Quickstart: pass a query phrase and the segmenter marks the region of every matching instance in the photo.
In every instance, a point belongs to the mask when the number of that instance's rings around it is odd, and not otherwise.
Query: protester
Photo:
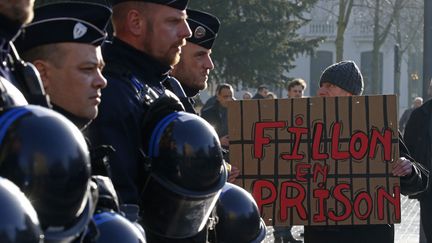
[[[267,86],[265,85],[260,85],[257,89],[257,90],[256,94],[251,98],[254,99],[264,99],[267,95],[267,94],[269,91]]]
[[[287,92],[288,98],[299,98],[303,97],[304,91],[305,90],[307,86],[305,81],[302,79],[300,77],[289,82],[287,86]]]
[[[216,90],[216,102],[211,106],[207,108],[202,110],[201,116],[212,125],[215,129],[218,135],[221,142],[223,148],[227,149],[229,145],[228,126],[227,106],[230,101],[234,100],[233,93],[234,92],[232,86],[229,84],[224,83],[219,85]]]
[[[244,99],[242,100],[247,100],[252,99],[252,94],[250,92],[246,91],[245,91],[242,97]]]
[[[405,110],[401,117],[399,121],[399,130],[403,133],[404,133],[405,127],[413,111],[414,110],[420,107],[423,103],[423,99],[420,97],[419,97],[414,98],[414,99],[411,107]]]
[[[383,224],[385,225],[352,225],[344,226],[340,225],[336,226],[305,226],[305,243],[320,242],[375,242],[379,243],[388,242],[394,243],[394,225]],[[351,61],[343,61],[332,65],[325,69],[321,76],[319,85],[318,96],[323,97],[348,96],[361,95],[363,91],[363,78],[359,69],[355,63]],[[399,143],[400,158],[396,161],[392,171],[392,175],[400,177],[401,189],[401,193],[405,195],[413,195],[421,192],[426,189],[427,175],[410,156],[408,150],[400,138]]]
[[[295,239],[291,232],[292,226],[274,226],[274,228],[273,235],[275,239],[275,243],[284,242],[296,243],[300,243],[303,241]],[[287,92],[288,98],[299,98],[303,97],[304,90],[305,90],[307,86],[305,81],[302,79],[298,78],[289,82],[287,86]]]
[[[431,145],[432,146],[431,116],[432,112],[432,100],[429,100],[418,108],[413,110],[405,126],[404,139],[408,148],[414,159],[430,171],[432,167],[431,163],[432,153]],[[425,241],[429,243],[432,242],[432,222],[431,218],[432,212],[432,198],[431,181],[429,177],[427,190],[419,195],[412,197],[419,200],[420,204],[420,212],[421,226],[424,232]]]

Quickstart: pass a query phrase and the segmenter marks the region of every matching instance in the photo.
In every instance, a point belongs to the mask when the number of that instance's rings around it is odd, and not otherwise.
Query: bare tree
[[[423,0],[405,0],[401,2],[400,11],[397,11],[395,15],[394,26],[393,30],[390,34],[392,35],[396,42],[395,49],[395,53],[394,92],[399,95],[400,86],[400,82],[401,76],[400,68],[403,56],[408,50],[417,48],[421,39],[423,28],[419,28],[423,23]]]
[[[399,14],[404,1],[410,1],[408,0],[363,0],[363,6],[364,10],[370,14],[372,19],[373,33],[372,53],[371,64],[371,75],[366,80],[367,84],[370,88],[369,92],[374,94],[381,93],[382,83],[382,79],[381,75],[382,71],[380,50],[383,44],[385,43],[395,19]]]
[[[353,6],[353,0],[339,0],[339,7],[337,25],[337,31],[335,40],[336,52],[336,62],[342,61],[343,57],[344,49],[344,35],[350,19],[351,13]]]

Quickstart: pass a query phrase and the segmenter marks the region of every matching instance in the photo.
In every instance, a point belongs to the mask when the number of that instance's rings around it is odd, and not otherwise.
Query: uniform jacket
[[[15,76],[11,70],[13,64],[10,60],[10,53],[11,49],[10,42],[19,32],[21,25],[20,23],[14,22],[4,16],[0,14],[0,92],[2,93],[1,100],[1,105],[28,105],[27,101],[23,95],[16,87],[16,81]]]
[[[99,112],[98,116],[92,123],[88,129],[88,135],[91,141],[95,146],[105,144],[112,145],[116,152],[110,157],[110,165],[112,173],[112,178],[115,188],[119,195],[120,202],[125,203],[138,204],[139,193],[144,181],[142,174],[144,170],[144,157],[141,148],[142,140],[146,135],[141,133],[141,124],[143,117],[144,109],[143,102],[145,95],[144,85],[148,85],[159,94],[163,93],[165,88],[160,84],[168,77],[168,73],[171,67],[166,65],[161,64],[153,58],[118,39],[114,38],[112,44],[105,44],[103,47],[103,56],[106,63],[103,74],[107,79],[108,84],[106,88],[102,90],[102,101],[99,107]]]
[[[171,91],[179,98],[185,109],[185,111],[193,114],[197,114],[197,113],[194,107],[195,103],[193,99],[193,98],[198,92],[193,95],[187,93],[185,88],[188,88],[183,85],[175,78],[171,76],[167,78],[164,83],[163,83],[166,88]]]
[[[17,35],[20,29],[21,25],[10,20],[4,16],[0,14],[0,76],[12,83],[14,79],[9,67],[8,62],[8,57],[10,50],[9,42]]]

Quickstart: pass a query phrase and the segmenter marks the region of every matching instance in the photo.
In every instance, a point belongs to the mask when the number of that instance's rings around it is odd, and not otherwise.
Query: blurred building
[[[325,41],[316,49],[314,55],[302,55],[295,62],[296,67],[285,75],[291,77],[301,77],[308,81],[308,87],[305,92],[306,96],[312,96],[316,94],[320,75],[323,69],[336,61],[336,50],[335,41],[337,29],[338,0],[327,0],[323,1],[318,1],[308,17],[311,19],[310,23],[298,31],[301,36],[310,38],[321,37],[326,37]],[[355,0],[351,15],[344,37],[344,60],[354,60],[360,67],[365,79],[365,90],[364,94],[372,94],[371,86],[372,66],[373,32],[373,11],[370,7],[366,7],[366,0]],[[408,38],[406,42],[410,41],[413,43],[404,43],[401,49],[408,45],[409,47],[403,54],[400,66],[399,113],[410,106],[410,102],[414,97],[422,95],[422,35],[409,39],[409,35],[413,35],[413,30],[423,30],[422,24],[410,26],[405,23],[408,22],[408,16],[419,14],[413,11],[420,11],[422,6],[417,6],[412,8],[413,13],[401,12],[401,22],[404,22],[404,26],[401,26],[402,35]],[[391,94],[395,93],[395,49],[396,40],[394,36],[396,23],[394,23],[390,32],[380,50],[379,63],[381,67],[380,75],[382,80],[378,85],[378,93],[385,94]],[[390,14],[383,11],[380,17],[383,23],[387,22]],[[418,18],[424,19],[421,14]],[[410,4],[416,2],[411,0]],[[418,5],[422,1],[418,1]]]

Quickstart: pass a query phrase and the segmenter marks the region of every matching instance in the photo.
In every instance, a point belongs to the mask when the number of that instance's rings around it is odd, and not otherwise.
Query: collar
[[[64,116],[74,124],[82,131],[90,124],[92,120],[90,119],[79,117],[75,115],[56,105],[52,103],[52,108],[57,112],[63,115]]]
[[[145,53],[135,48],[123,41],[115,37],[114,36],[112,44],[105,44],[103,53],[106,64],[107,62],[107,67],[111,63],[125,67],[125,70],[132,73],[137,78],[146,82],[151,86],[154,85],[158,85],[166,79],[171,69],[171,66],[162,64],[158,61],[152,57]]]
[[[196,96],[199,92],[200,91],[189,87],[185,85],[182,85],[183,88],[187,96],[188,97],[192,97]]]

